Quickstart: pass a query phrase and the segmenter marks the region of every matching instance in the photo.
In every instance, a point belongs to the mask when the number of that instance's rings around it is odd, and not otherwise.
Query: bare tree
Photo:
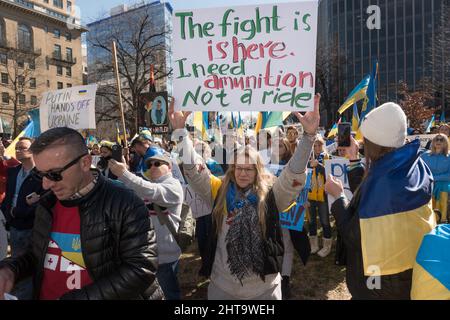
[[[319,45],[317,49],[316,76],[316,91],[321,94],[321,103],[324,107],[321,108],[322,112],[326,113],[327,125],[329,128],[334,123],[338,108],[342,102],[339,98],[342,94],[342,86],[345,80],[343,68],[341,67],[346,65],[346,60],[343,55],[339,54],[337,40],[331,48],[323,48]]]
[[[117,121],[119,117],[117,105],[117,93],[112,64],[112,40],[117,43],[117,56],[122,87],[121,93],[124,104],[125,121],[132,134],[136,133],[138,129],[140,98],[142,93],[149,91],[150,73],[151,64],[154,66],[154,74],[156,83],[160,80],[164,80],[171,75],[172,70],[167,70],[167,58],[170,54],[168,44],[171,31],[166,21],[161,24],[155,21],[151,6],[146,6],[124,14],[122,18],[118,17],[111,19],[111,23],[106,33],[98,35],[89,36],[88,42],[98,54],[94,59],[95,70],[90,70],[91,77],[90,81],[99,84],[97,94],[99,101],[96,113],[97,123],[105,121]],[[127,19],[122,21],[117,19]]]
[[[2,96],[2,100],[7,100],[8,106],[2,107],[2,113],[10,116],[13,120],[13,130],[12,135],[15,136],[18,134],[20,124],[30,110],[36,107],[37,103],[37,97],[32,98],[30,89],[36,89],[37,74],[36,71],[40,68],[35,64],[39,61],[34,53],[28,52],[24,52],[17,50],[9,50],[7,54],[8,58],[7,66],[0,71],[7,76],[5,80],[4,75],[0,83],[0,87],[7,89],[3,93],[5,97]]]

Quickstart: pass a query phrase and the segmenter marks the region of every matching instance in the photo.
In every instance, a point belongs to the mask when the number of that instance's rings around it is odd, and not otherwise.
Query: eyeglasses
[[[247,175],[254,173],[256,169],[254,168],[248,168],[236,167],[235,169],[236,173],[240,173],[245,172],[246,176]]]
[[[41,179],[46,178],[52,181],[57,182],[63,180],[62,173],[63,172],[75,164],[82,158],[87,155],[89,154],[87,153],[86,153],[79,156],[62,168],[61,169],[46,171],[48,172],[41,172],[36,169],[34,169],[33,173],[37,178]]]
[[[443,142],[446,140],[444,138],[440,137],[439,137],[434,140],[437,142]]]
[[[25,148],[21,147],[23,148],[18,147],[20,148],[15,148],[16,151],[22,151],[20,152],[27,151],[29,150],[29,148]]]

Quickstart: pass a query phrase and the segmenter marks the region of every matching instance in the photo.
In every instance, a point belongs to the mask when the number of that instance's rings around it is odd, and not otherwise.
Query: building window
[[[31,51],[33,48],[32,37],[32,33],[31,29],[27,26],[23,24],[20,24],[18,28],[18,45],[19,49],[24,50]]]
[[[49,0],[44,0],[44,3],[49,3]]]
[[[9,99],[9,93],[5,92],[3,92],[2,95],[2,103],[5,104],[9,104],[10,97]]]
[[[67,1],[67,13],[70,14],[71,14],[72,8],[72,3],[71,1]]]
[[[24,60],[19,58],[17,61],[17,63],[18,67],[23,69],[24,67]]]
[[[18,103],[21,105],[25,105],[26,101],[26,98],[24,94],[19,94],[18,97]]]
[[[53,4],[54,6],[62,9],[63,7],[63,0],[53,0]]]
[[[72,39],[71,33],[70,32],[66,32],[65,35],[66,42],[67,41],[69,41],[69,43]]]
[[[62,76],[63,72],[63,67],[61,66],[56,66],[57,68],[57,75]]]
[[[4,53],[0,53],[0,64],[5,65],[7,65],[7,60],[8,62],[7,56],[8,55]]]
[[[71,77],[72,76],[71,67],[67,67],[66,70],[66,76]]]
[[[30,78],[30,88],[35,89],[36,87],[36,78]]]
[[[66,48],[66,60],[69,61],[73,61],[72,49],[70,48]]]
[[[63,89],[63,83],[61,82],[57,82],[57,88],[58,90]]]
[[[58,29],[54,29],[54,38],[58,38],[59,39],[61,35],[61,31]]]
[[[37,104],[37,97],[35,96],[31,96],[30,102],[32,106],[38,105]]]
[[[24,76],[18,76],[17,79],[18,85],[23,87],[25,83],[25,79]]]
[[[59,59],[61,59],[61,47],[60,45],[56,45],[55,43],[54,48],[54,54],[53,52],[54,58]]]
[[[47,87],[50,88],[50,82],[51,81],[47,80]]]
[[[33,59],[29,61],[29,69],[34,70],[35,70],[35,60]]]
[[[67,88],[71,88],[72,86],[72,84],[68,83],[67,84]]]
[[[4,84],[8,84],[9,82],[9,78],[7,73],[1,73],[1,83]]]

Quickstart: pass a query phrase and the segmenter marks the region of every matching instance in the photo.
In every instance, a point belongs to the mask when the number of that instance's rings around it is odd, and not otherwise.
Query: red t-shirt
[[[64,207],[58,200],[53,210],[53,225],[44,265],[44,272],[40,296],[40,300],[54,300],[58,299],[67,292],[84,287],[92,282],[92,281],[85,267],[82,251],[80,237],[80,219],[78,207]]]

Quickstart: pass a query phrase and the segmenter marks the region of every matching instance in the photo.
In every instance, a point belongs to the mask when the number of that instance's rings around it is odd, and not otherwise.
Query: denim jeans
[[[328,211],[328,207],[327,202],[314,201],[310,201],[310,213],[309,232],[310,236],[317,236],[317,216],[318,214],[321,225],[323,229],[323,237],[329,239],[332,237],[331,232],[330,220]]]
[[[206,253],[207,247],[207,243],[209,235],[211,231],[212,225],[212,216],[213,215],[209,214],[196,219],[196,236],[200,255],[203,261]]]
[[[157,271],[156,276],[158,281],[165,296],[166,300],[181,300],[181,294],[177,276],[179,264],[179,259],[174,262],[165,264],[160,264]]]
[[[31,241],[31,236],[32,230],[19,230],[11,226],[10,231],[10,240],[12,257],[17,257],[26,252]],[[11,293],[15,296],[20,300],[31,300],[32,296],[33,286],[31,277],[30,277],[23,280],[16,284]]]

